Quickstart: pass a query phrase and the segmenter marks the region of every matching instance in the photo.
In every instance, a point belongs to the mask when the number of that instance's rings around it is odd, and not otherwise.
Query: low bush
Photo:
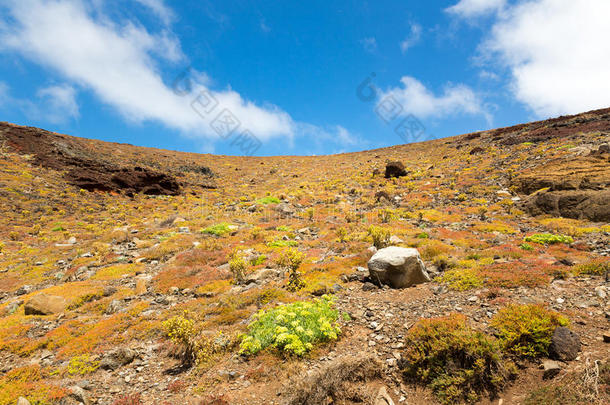
[[[336,340],[341,332],[337,324],[338,312],[334,307],[334,299],[327,295],[312,301],[304,301],[281,305],[268,311],[261,310],[255,316],[255,320],[248,325],[248,333],[241,338],[240,353],[249,355],[253,355],[269,347],[273,347],[285,353],[302,356],[311,350],[315,344]]]
[[[497,331],[497,335],[504,348],[510,352],[522,357],[528,357],[532,358],[547,355],[549,346],[555,329],[559,326],[568,326],[568,319],[556,312],[548,309],[542,305],[528,304],[519,305],[517,304],[511,304],[501,309],[491,320],[491,326]]]
[[[267,196],[256,200],[257,205],[258,204],[266,205],[269,204],[277,204],[281,202],[277,197]]]
[[[474,330],[467,325],[465,316],[457,313],[446,317],[420,320],[409,332],[405,339],[406,350],[403,354],[403,371],[407,378],[415,382],[423,382],[433,391],[442,403],[447,404],[462,402],[472,403],[479,400],[482,393],[486,392],[493,396],[503,388],[514,372],[514,366],[502,359],[500,348],[496,341],[482,333]]]
[[[368,235],[372,240],[373,245],[378,249],[381,249],[386,247],[389,245],[390,241],[391,234],[389,230],[381,227],[375,226],[370,226],[368,229]]]
[[[548,233],[542,233],[538,234],[534,234],[526,237],[524,239],[525,242],[529,242],[548,245],[551,244],[564,243],[569,244],[574,242],[573,238],[569,236],[565,235],[555,235]]]
[[[228,233],[232,230],[232,225],[231,225],[227,223],[222,223],[214,225],[205,228],[201,230],[201,233],[208,234],[220,237]]]
[[[294,247],[298,246],[298,242],[293,240],[285,240],[279,239],[281,240],[275,240],[267,243],[268,248],[269,247]]]
[[[480,287],[483,285],[483,280],[475,269],[461,268],[463,269],[455,269],[446,271],[439,279],[442,282],[446,283],[451,290],[463,291]]]
[[[595,259],[585,263],[579,265],[574,268],[574,273],[578,275],[582,274],[591,275],[603,275],[610,271],[610,260],[605,258],[600,259]]]
[[[188,314],[186,311],[183,315],[175,316],[162,323],[167,336],[178,348],[177,356],[182,360],[183,365],[187,366],[196,365],[202,365],[208,362],[214,354],[218,353],[223,349],[230,347],[230,342],[226,342],[221,332],[216,336],[203,335],[193,320],[188,318]]]
[[[290,247],[288,250],[284,251],[278,259],[277,264],[288,271],[288,283],[287,288],[291,291],[296,291],[301,289],[306,285],[302,280],[299,268],[305,259],[305,255],[297,250]]]
[[[237,284],[242,284],[245,280],[245,276],[248,268],[248,264],[240,254],[240,252],[236,250],[232,254],[229,258],[229,266],[230,270],[233,275],[234,281]]]

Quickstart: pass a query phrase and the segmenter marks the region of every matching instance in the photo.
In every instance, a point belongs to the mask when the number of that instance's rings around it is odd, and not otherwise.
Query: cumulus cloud
[[[217,100],[219,110],[228,109],[240,122],[239,130],[247,129],[262,140],[278,136],[292,136],[294,132],[294,123],[289,115],[274,105],[258,105],[244,98],[233,89],[215,90],[208,89],[205,82],[195,80],[205,75],[194,75],[190,95],[178,94],[163,81],[159,69],[160,60],[175,62],[183,59],[180,43],[169,33],[153,34],[141,26],[133,23],[118,25],[105,16],[94,15],[89,9],[89,4],[80,0],[7,0],[3,6],[8,12],[8,23],[3,24],[0,33],[0,50],[14,52],[55,71],[80,87],[91,90],[104,102],[113,107],[128,120],[135,122],[152,121],[180,131],[185,135],[213,138],[220,136],[211,125],[216,114],[203,117],[193,111],[193,96],[205,92]],[[149,5],[164,5],[159,1],[144,1]],[[43,97],[54,93],[42,92]],[[55,96],[62,95],[56,91]]]
[[[404,53],[410,48],[419,42],[421,36],[422,28],[420,24],[413,23],[410,27],[410,33],[407,38],[404,39],[400,44],[401,51]]]
[[[463,18],[473,18],[491,14],[503,9],[506,3],[506,0],[460,0],[458,3],[446,9],[447,12]]]
[[[400,115],[407,115],[412,114],[420,118],[440,118],[459,114],[482,115],[489,120],[490,118],[483,105],[481,100],[477,94],[467,86],[462,84],[447,84],[443,90],[442,94],[436,95],[423,84],[415,78],[408,76],[401,77],[401,86],[392,88],[381,94],[380,99],[381,106],[386,110],[390,108],[400,111]],[[398,103],[396,108],[391,106],[394,103]],[[384,108],[384,100],[388,101]]]
[[[497,61],[510,69],[513,95],[541,117],[580,112],[610,106],[610,40],[610,25],[607,20],[610,10],[610,3],[606,0],[534,0],[520,3],[503,11],[494,23],[490,36],[481,47],[490,60]]]

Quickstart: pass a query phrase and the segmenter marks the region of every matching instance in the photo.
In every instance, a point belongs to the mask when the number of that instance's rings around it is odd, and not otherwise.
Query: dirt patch
[[[31,127],[24,127],[3,123],[0,127],[0,137],[4,139],[6,144],[17,152],[22,154],[31,155],[34,164],[47,168],[66,172],[64,177],[69,184],[88,191],[104,191],[123,192],[129,195],[136,193],[142,193],[152,195],[179,195],[181,190],[181,185],[174,177],[166,173],[138,166],[122,166],[113,163],[110,156],[104,156],[88,149],[76,138],[57,134]]]

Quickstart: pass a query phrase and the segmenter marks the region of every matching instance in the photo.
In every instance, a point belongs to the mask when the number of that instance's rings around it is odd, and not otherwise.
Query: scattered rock
[[[557,375],[561,370],[562,368],[560,363],[556,361],[552,360],[545,360],[542,365],[544,370],[543,377],[543,379],[551,379]]]
[[[19,288],[16,292],[16,295],[23,295],[28,294],[33,291],[33,286],[29,285],[23,285],[23,286]]]
[[[71,392],[70,396],[85,405],[89,405],[90,403],[88,396],[84,389],[79,386],[75,386],[71,387]]]
[[[112,351],[106,353],[103,357],[100,363],[100,368],[108,370],[115,370],[122,366],[126,365],[132,362],[136,356],[136,352],[128,348],[119,348]]]
[[[61,312],[68,306],[68,302],[63,297],[50,295],[43,293],[37,295],[25,303],[24,309],[25,311],[25,315],[49,315]]]
[[[469,152],[470,155],[474,155],[479,154],[485,151],[484,150],[482,147],[476,146]]]
[[[379,390],[377,395],[375,399],[374,405],[394,405],[394,402],[388,393],[385,386],[382,386]],[[396,359],[391,359],[394,360]]]
[[[401,162],[395,161],[391,162],[386,163],[385,173],[385,178],[388,178],[399,177],[407,175],[407,171],[405,170],[404,166]]]
[[[575,360],[581,348],[581,342],[579,337],[576,333],[565,327],[557,327],[554,332],[549,349],[549,355],[553,360],[570,361]]]
[[[365,291],[371,291],[376,290],[379,288],[374,284],[369,282],[365,282],[362,287],[362,290]]]
[[[380,250],[369,260],[368,265],[371,280],[376,283],[380,284],[388,285],[393,288],[405,288],[431,280],[417,249],[411,248],[389,247]]]

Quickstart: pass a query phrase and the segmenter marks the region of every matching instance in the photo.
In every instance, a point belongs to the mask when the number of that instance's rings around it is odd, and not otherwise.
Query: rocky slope
[[[467,402],[515,404],[554,403],[607,403],[610,395],[610,279],[610,186],[610,108],[577,115],[432,141],[356,153],[317,157],[233,157],[174,152],[83,139],[10,124],[0,124],[0,309],[0,405],[25,404],[267,404],[370,403],[375,405]],[[441,331],[442,338],[425,355],[457,336],[487,340],[507,370],[497,388],[482,379],[468,386],[477,392],[447,400],[448,393],[424,378],[408,375],[416,360],[413,343],[425,328],[425,319],[459,329],[455,334]],[[341,333],[297,356],[273,347],[249,356],[239,350],[254,314],[326,295],[333,295]],[[535,356],[519,356],[503,337],[498,319],[510,308],[543,308],[566,318],[567,333],[555,325]],[[464,366],[457,360],[443,364],[456,388]],[[168,336],[168,320],[178,320],[186,336],[184,341]],[[395,248],[378,253],[369,270],[369,259],[386,245]],[[300,254],[303,261],[290,268]]]

